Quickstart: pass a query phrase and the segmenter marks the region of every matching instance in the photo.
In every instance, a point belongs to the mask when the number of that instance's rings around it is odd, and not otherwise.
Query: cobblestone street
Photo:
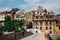
[[[34,30],[32,31],[34,34],[24,38],[20,39],[21,40],[45,40],[44,36],[44,32],[43,34],[39,29],[37,34],[36,32],[36,29],[32,29]],[[39,31],[40,31],[40,32],[39,33]]]

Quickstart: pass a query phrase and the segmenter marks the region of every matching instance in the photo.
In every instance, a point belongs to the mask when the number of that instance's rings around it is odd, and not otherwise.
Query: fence
[[[13,33],[1,36],[0,35],[0,40],[14,40],[16,38],[23,36],[22,33],[18,32],[19,33]],[[24,32],[24,35],[28,35],[32,33],[30,32]]]

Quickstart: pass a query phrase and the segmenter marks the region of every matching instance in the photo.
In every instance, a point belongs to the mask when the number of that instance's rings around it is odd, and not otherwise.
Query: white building
[[[14,16],[14,19],[17,20],[25,19],[24,15],[25,17],[25,11],[21,10],[19,10],[19,12],[18,10]]]

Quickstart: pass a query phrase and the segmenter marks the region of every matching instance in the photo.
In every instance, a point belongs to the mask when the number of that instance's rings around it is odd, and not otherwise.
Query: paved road
[[[44,33],[43,33],[39,30],[35,29],[31,29],[34,34],[24,38],[20,39],[21,40],[45,40],[44,35]],[[37,33],[36,34],[36,30],[39,32]]]

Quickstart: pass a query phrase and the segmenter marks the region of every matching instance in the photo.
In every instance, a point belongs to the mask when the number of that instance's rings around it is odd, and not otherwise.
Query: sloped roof
[[[58,16],[60,16],[60,14],[55,15]]]

